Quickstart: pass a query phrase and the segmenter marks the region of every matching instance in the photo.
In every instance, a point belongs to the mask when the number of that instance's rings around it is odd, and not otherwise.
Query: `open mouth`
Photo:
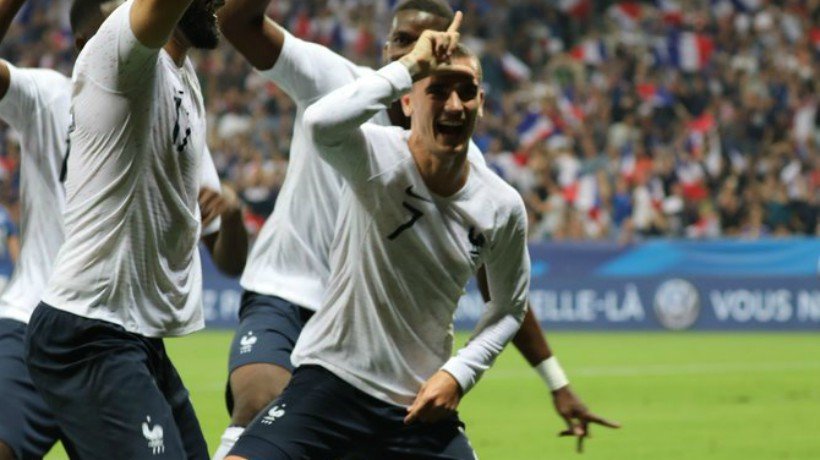
[[[448,136],[459,136],[463,133],[464,129],[464,122],[459,120],[457,121],[443,120],[435,123],[435,128],[437,132],[443,135]]]

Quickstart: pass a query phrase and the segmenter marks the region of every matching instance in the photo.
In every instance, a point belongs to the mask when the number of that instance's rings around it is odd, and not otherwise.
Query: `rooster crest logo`
[[[271,408],[268,412],[266,416],[262,420],[262,424],[269,425],[285,415],[285,410],[286,404],[276,405]]]
[[[240,338],[240,354],[246,354],[251,352],[254,345],[258,339],[253,333],[253,331],[250,331]]]
[[[146,421],[142,423],[142,432],[145,438],[148,442],[148,445],[154,455],[162,454],[164,452],[163,429],[158,423],[152,427],[150,426],[151,422],[151,417],[147,415]]]

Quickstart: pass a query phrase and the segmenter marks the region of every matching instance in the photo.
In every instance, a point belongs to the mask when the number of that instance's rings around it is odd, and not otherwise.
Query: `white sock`
[[[221,443],[213,455],[212,460],[224,460],[236,442],[244,431],[245,427],[231,426],[226,429],[221,438]]]

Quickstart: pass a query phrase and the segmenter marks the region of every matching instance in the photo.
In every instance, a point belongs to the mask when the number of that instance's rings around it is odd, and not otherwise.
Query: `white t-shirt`
[[[438,197],[427,189],[408,147],[409,130],[363,123],[373,114],[410,89],[412,82],[406,67],[395,62],[324,97],[306,111],[304,122],[323,158],[341,173],[347,183],[340,201],[339,219],[331,254],[331,274],[323,307],[308,321],[292,354],[295,365],[319,364],[368,395],[398,405],[411,405],[422,384],[441,368],[452,374],[466,393],[519,329],[526,309],[530,270],[526,238],[526,210],[519,194],[485,166],[472,162],[465,187],[450,197]],[[491,299],[470,342],[451,359],[453,339],[453,314],[468,282],[482,264],[486,269]]]
[[[295,119],[287,175],[272,215],[265,222],[250,252],[241,282],[244,289],[268,295],[277,296],[314,311],[321,306],[329,274],[328,258],[340,204],[343,181],[336,171],[320,159],[313,144],[306,137],[302,124],[303,111],[312,103],[334,90],[354,81],[361,76],[374,73],[373,69],[357,66],[325,47],[299,39],[283,31],[286,35],[283,48],[273,68],[260,73],[276,83],[294,100],[297,109]],[[380,111],[371,121],[389,127],[390,122],[385,111]],[[471,143],[470,159],[483,164],[484,160],[477,147]]]
[[[20,199],[21,205],[20,238],[22,243],[19,257],[10,280],[0,296],[0,317],[8,318],[27,323],[33,310],[40,300],[51,272],[54,258],[64,239],[63,214],[65,195],[60,178],[66,153],[70,118],[71,81],[63,75],[51,70],[37,69],[19,69],[5,62],[9,70],[10,82],[8,91],[0,102],[0,117],[18,133],[21,141],[20,170]]]
[[[139,43],[131,30],[129,16],[133,1],[128,1],[112,13],[81,53],[74,68],[72,109],[76,124],[71,136],[72,152],[69,157],[65,217],[66,241],[60,250],[44,301],[52,306],[82,316],[117,323],[129,331],[150,337],[182,335],[204,327],[201,304],[202,272],[196,244],[200,236],[200,216],[197,202],[205,141],[205,109],[198,80],[190,59],[179,69],[165,51],[146,47]]]

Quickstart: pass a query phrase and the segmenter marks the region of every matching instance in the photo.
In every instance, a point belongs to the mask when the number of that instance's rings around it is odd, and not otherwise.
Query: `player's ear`
[[[400,101],[401,101],[402,110],[405,116],[410,117],[412,116],[412,107],[409,94],[406,94],[401,97]]]
[[[482,118],[484,115],[484,113],[485,93],[483,89],[480,89],[477,97],[479,98],[478,115],[479,118]]]

